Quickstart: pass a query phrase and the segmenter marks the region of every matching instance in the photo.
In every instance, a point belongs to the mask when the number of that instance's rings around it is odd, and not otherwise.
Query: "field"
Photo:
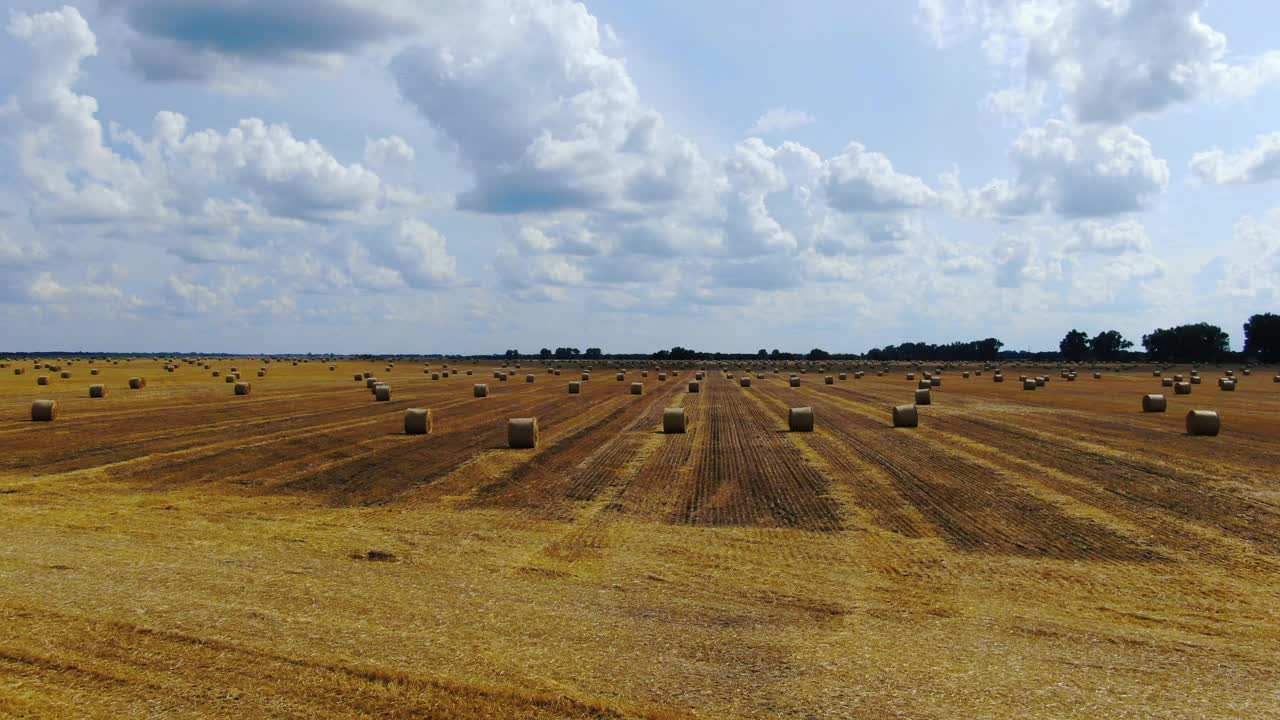
[[[202,367],[182,364],[170,374],[152,359],[64,366],[73,376],[36,387],[37,369],[0,379],[0,717],[867,718],[1280,718],[1280,386],[1264,368],[1222,393],[1212,366],[1190,396],[1175,396],[1144,368],[1064,381],[1023,392],[1017,375],[1045,373],[1005,366],[1006,383],[949,369],[916,429],[893,429],[887,409],[914,396],[903,368],[827,384],[811,369],[798,389],[772,372],[745,389],[712,365],[699,394],[686,392],[693,368],[676,369],[665,383],[633,366],[622,383],[601,363],[577,396],[565,391],[579,369],[524,368],[502,383],[488,366],[433,381],[420,364],[272,363],[260,379],[257,360],[215,361],[213,370],[239,366],[254,388],[244,397]],[[537,416],[543,436],[536,451],[506,448],[506,420]],[[1182,419],[1190,408],[1218,410],[1224,427],[1218,437],[1188,437]],[[403,435],[402,413],[412,406],[434,410],[433,435]],[[60,399],[63,415],[52,424],[29,421],[33,398]],[[353,374],[367,369],[392,386],[392,401],[376,402]],[[817,432],[788,433],[787,408],[813,406]],[[661,434],[662,410],[684,406],[690,432]],[[1146,392],[1166,393],[1170,411],[1143,415],[1138,399]],[[89,383],[105,382],[109,397],[88,399]],[[473,382],[488,382],[490,398],[472,398]],[[147,388],[128,390],[132,376],[146,376]]]

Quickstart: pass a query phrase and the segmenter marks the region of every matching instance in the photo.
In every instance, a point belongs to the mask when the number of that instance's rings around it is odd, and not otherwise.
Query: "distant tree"
[[[548,348],[543,347],[539,352],[540,358],[549,358],[553,355],[552,351]]]
[[[1124,338],[1117,330],[1110,330],[1100,333],[1089,341],[1089,349],[1095,358],[1102,360],[1113,360],[1119,357],[1120,353],[1132,347],[1134,343]]]
[[[758,350],[757,357],[762,358],[768,358],[768,351],[764,348]]]
[[[1142,343],[1148,354],[1152,359],[1164,361],[1171,360],[1205,361],[1214,359],[1229,352],[1229,336],[1218,327],[1207,323],[1199,323],[1179,326],[1167,329],[1157,329],[1151,333],[1143,336]]]
[[[674,360],[686,360],[697,359],[701,354],[697,352],[680,346],[674,346],[669,353],[670,358]]]
[[[518,358],[520,354],[517,349],[509,349],[505,351],[504,356],[510,358]]]
[[[823,360],[830,358],[830,353],[818,348],[814,348],[807,354],[807,358],[812,361]]]
[[[779,350],[775,348],[770,353],[771,358],[776,360],[781,358],[782,354]]]
[[[1245,340],[1243,351],[1245,355],[1256,356],[1264,363],[1272,363],[1280,361],[1280,315],[1269,313],[1252,315],[1244,325]]]
[[[603,354],[601,348],[592,348],[588,347],[583,354],[583,358],[600,358]]]
[[[1067,360],[1081,360],[1085,358],[1089,351],[1089,336],[1084,332],[1072,328],[1060,342],[1059,347],[1061,353]]]
[[[995,338],[987,338],[977,342],[977,357],[972,359],[983,360],[995,360],[999,358],[1000,351],[1004,344],[999,340]]]

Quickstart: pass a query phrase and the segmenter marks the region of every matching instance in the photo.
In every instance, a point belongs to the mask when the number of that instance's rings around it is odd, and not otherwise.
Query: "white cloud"
[[[937,202],[937,194],[918,178],[897,172],[888,158],[880,153],[869,151],[860,143],[852,142],[841,153],[827,160],[824,184],[830,206],[846,212],[889,212],[924,207]]]
[[[980,214],[1015,216],[1047,211],[1069,218],[1112,215],[1144,209],[1167,188],[1169,176],[1167,163],[1154,155],[1150,143],[1131,129],[1124,127],[1073,126],[1058,120],[1051,120],[1042,127],[1028,129],[1014,142],[1010,154],[1018,173],[1014,180],[993,180],[970,195],[971,209]]]
[[[816,118],[803,111],[788,109],[784,107],[775,107],[768,110],[759,117],[748,131],[749,134],[768,134],[790,130],[810,125],[816,122]]]
[[[1251,184],[1266,182],[1280,178],[1280,131],[1256,137],[1254,146],[1236,154],[1229,154],[1217,147],[1195,154],[1191,161],[1191,169],[1202,182],[1223,185]]]
[[[978,31],[984,32],[983,49],[987,59],[1014,83],[994,94],[987,104],[995,108],[1037,109],[1048,94],[1061,97],[1068,111],[1081,122],[1122,123],[1138,114],[1155,113],[1173,105],[1202,98],[1219,100],[1251,96],[1264,86],[1280,80],[1280,52],[1273,51],[1238,62],[1228,62],[1226,37],[1203,21],[1199,13],[1205,0],[919,0],[917,20],[936,43],[945,46]]]

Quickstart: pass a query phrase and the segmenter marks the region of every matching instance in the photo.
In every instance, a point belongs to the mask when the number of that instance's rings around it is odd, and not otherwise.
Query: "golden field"
[[[1189,396],[1176,396],[1145,369],[1063,380],[1023,392],[1017,375],[1046,373],[1005,364],[1005,383],[948,369],[916,429],[891,428],[888,408],[914,396],[902,368],[827,385],[813,369],[792,389],[783,371],[744,388],[711,365],[699,394],[688,393],[689,367],[660,382],[651,365],[630,367],[618,383],[611,363],[599,363],[578,396],[565,390],[581,371],[566,364],[560,377],[535,364],[500,382],[490,366],[460,365],[476,373],[432,380],[419,364],[273,362],[259,379],[257,359],[212,361],[213,370],[240,368],[253,391],[241,397],[208,369],[181,363],[171,374],[152,359],[62,366],[73,376],[0,373],[0,717],[357,718],[1280,718],[1280,385],[1258,369],[1233,392],[1219,392],[1213,367]],[[506,448],[506,420],[537,416],[543,435],[536,451]],[[1218,437],[1188,437],[1182,418],[1192,408],[1219,411],[1223,429]],[[434,410],[432,435],[403,435],[402,416],[410,406]],[[787,408],[813,406],[817,432],[787,433]],[[63,415],[51,424],[29,420],[34,398],[59,399]],[[365,370],[392,386],[392,401],[378,403],[353,375]],[[690,432],[661,434],[662,410],[684,406]],[[1138,400],[1148,391],[1168,396],[1168,413],[1142,414]],[[88,385],[107,384],[108,397],[89,399]],[[474,382],[489,383],[490,398],[471,397]]]

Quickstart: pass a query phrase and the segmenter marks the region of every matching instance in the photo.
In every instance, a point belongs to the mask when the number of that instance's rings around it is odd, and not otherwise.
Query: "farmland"
[[[709,365],[699,393],[686,391],[695,369],[629,365],[623,382],[602,362],[576,395],[565,388],[582,373],[575,363],[556,375],[535,363],[499,381],[492,366],[468,364],[435,381],[417,364],[275,362],[244,396],[200,366],[182,364],[172,373],[152,359],[67,366],[73,377],[36,386],[37,369],[0,379],[0,716],[148,717],[915,718],[1280,718],[1280,386],[1264,368],[1222,393],[1211,366],[1189,396],[1176,395],[1143,367],[1066,381],[1052,368],[1005,368],[1006,383],[948,368],[916,428],[892,428],[888,409],[913,397],[905,366],[826,384],[815,367],[790,388],[786,373],[756,365],[751,388]],[[533,451],[507,448],[506,421],[536,416],[542,439]],[[1223,432],[1214,438],[1185,435],[1182,418],[1190,408],[1219,411]],[[431,435],[404,435],[403,412],[417,406],[434,411]],[[366,370],[392,386],[391,401],[377,402],[353,375]],[[788,407],[813,407],[815,432],[787,432]],[[62,416],[50,423],[29,420],[34,398],[60,400]],[[662,413],[683,406],[689,432],[662,434]],[[1166,393],[1168,413],[1140,413],[1144,393]],[[213,370],[257,370],[259,360],[211,361]],[[1017,376],[1052,373],[1047,386],[1024,392]],[[108,385],[107,398],[88,398],[89,383]],[[489,384],[489,398],[472,397],[477,382]]]

